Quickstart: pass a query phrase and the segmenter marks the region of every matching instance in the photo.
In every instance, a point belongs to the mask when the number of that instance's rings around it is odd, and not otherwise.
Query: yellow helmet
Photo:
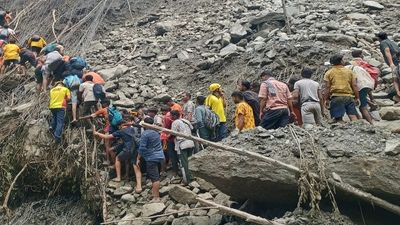
[[[221,85],[217,83],[214,83],[209,86],[209,91],[213,92],[221,88]]]

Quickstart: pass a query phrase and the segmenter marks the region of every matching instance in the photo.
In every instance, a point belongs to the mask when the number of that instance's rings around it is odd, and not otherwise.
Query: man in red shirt
[[[179,169],[178,166],[178,156],[176,150],[175,152],[175,147],[174,136],[164,133],[161,134],[164,143],[166,142],[167,151],[166,158],[168,165],[170,162],[172,166],[172,170],[177,174]],[[172,111],[170,107],[168,106],[163,106],[161,109],[163,115],[163,127],[167,129],[171,129],[172,127],[173,120],[170,112]]]

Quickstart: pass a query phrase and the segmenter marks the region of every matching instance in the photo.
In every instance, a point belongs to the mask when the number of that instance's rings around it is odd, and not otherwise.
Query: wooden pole
[[[211,201],[200,198],[196,198],[197,201],[203,205],[208,206],[214,207],[218,210],[224,213],[245,219],[246,222],[258,224],[263,225],[282,225],[282,224],[272,221],[268,220],[264,218],[253,215],[239,210],[224,206]]]
[[[298,167],[270,158],[254,152],[244,150],[205,140],[201,138],[177,132],[164,128],[158,126],[145,123],[141,123],[140,125],[146,128],[164,132],[171,134],[175,136],[178,136],[201,143],[208,146],[242,155],[246,156],[250,158],[261,160],[278,166],[298,174],[302,171]],[[337,182],[332,179],[328,179],[329,184],[330,184],[345,192],[361,199],[367,202],[369,202],[395,214],[400,215],[400,207],[382,199],[375,196],[371,194],[358,189],[348,184],[341,182]],[[311,176],[314,176],[315,178],[319,178],[317,174],[311,172]]]

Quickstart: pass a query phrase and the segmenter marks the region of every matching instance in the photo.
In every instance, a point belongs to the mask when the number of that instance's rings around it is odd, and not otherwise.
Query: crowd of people
[[[294,123],[307,129],[320,125],[328,109],[333,122],[343,122],[343,118],[346,114],[353,121],[363,118],[371,124],[373,123],[369,108],[377,108],[371,93],[377,85],[379,70],[363,60],[363,50],[353,50],[351,62],[345,62],[342,54],[333,55],[330,59],[331,68],[324,74],[323,85],[312,79],[315,72],[312,68],[303,68],[300,79],[292,79],[287,83],[277,80],[272,70],[263,70],[260,74],[260,85],[255,85],[246,80],[240,80],[236,89],[228,98],[220,83],[209,84],[207,95],[196,96],[194,103],[190,91],[177,98],[182,100],[181,104],[170,97],[162,99],[163,105],[139,109],[132,111],[115,107],[107,98],[104,86],[106,82],[98,73],[89,70],[85,60],[78,56],[67,56],[61,43],[47,43],[44,38],[36,34],[24,43],[26,47],[21,47],[16,34],[9,26],[12,16],[11,12],[0,12],[0,44],[2,51],[1,74],[15,68],[25,75],[28,67],[33,67],[39,93],[49,93],[50,99],[49,106],[52,116],[50,129],[56,143],[62,143],[62,137],[66,116],[70,108],[71,127],[86,126],[93,131],[94,136],[104,140],[105,154],[104,166],[109,166],[115,170],[114,182],[121,182],[124,177],[128,177],[132,168],[136,178],[135,193],[142,192],[142,171],[146,171],[147,176],[153,183],[153,200],[159,201],[160,178],[170,169],[175,176],[181,176],[186,184],[192,180],[188,158],[203,148],[191,140],[165,132],[159,132],[142,127],[142,123],[153,124],[186,135],[194,135],[208,141],[220,142],[228,136],[230,127],[234,127],[231,132],[245,132],[259,126],[268,129],[277,129]],[[396,75],[394,82],[394,92],[390,94],[396,102],[400,102],[400,81],[398,65],[399,46],[388,38],[386,33],[379,33],[380,48],[386,62]],[[227,113],[228,100],[235,104],[235,113],[230,117]],[[232,116],[234,122],[230,124]],[[361,116],[357,110],[358,105]]]

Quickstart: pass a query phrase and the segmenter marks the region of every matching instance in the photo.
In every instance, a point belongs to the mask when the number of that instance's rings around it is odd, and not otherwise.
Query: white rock
[[[365,6],[369,8],[379,10],[383,10],[385,7],[381,4],[375,1],[365,1],[363,2],[364,6]]]

